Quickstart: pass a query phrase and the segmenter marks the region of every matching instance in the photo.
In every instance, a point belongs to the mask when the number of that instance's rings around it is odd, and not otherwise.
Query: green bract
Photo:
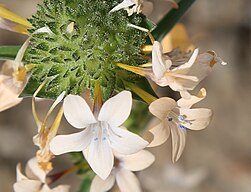
[[[39,4],[37,13],[29,19],[33,26],[30,32],[31,34],[38,29],[47,26],[53,33],[45,33],[33,34],[31,40],[31,46],[27,49],[24,60],[26,64],[34,64],[29,80],[21,96],[31,96],[46,78],[46,84],[37,96],[47,98],[56,98],[63,90],[70,94],[81,94],[84,88],[89,88],[92,92],[94,88],[94,81],[99,80],[102,88],[104,99],[108,99],[114,90],[122,88],[121,79],[133,81],[139,77],[128,72],[123,71],[116,66],[118,62],[136,66],[146,62],[140,54],[141,48],[146,42],[147,33],[127,26],[129,23],[143,27],[149,26],[144,15],[140,14],[134,14],[128,18],[126,10],[122,10],[109,14],[109,11],[121,1],[113,0],[44,0],[43,6]],[[67,26],[74,21],[74,29],[71,33],[67,32]]]

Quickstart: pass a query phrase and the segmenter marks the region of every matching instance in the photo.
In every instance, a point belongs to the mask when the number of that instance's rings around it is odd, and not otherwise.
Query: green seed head
[[[47,26],[53,33],[43,33],[33,34],[31,40],[31,45],[27,50],[25,54],[25,64],[34,64],[35,67],[31,70],[31,75],[22,95],[32,95],[41,83],[46,79],[46,84],[37,96],[48,98],[56,98],[63,90],[70,94],[81,94],[84,88],[88,88],[93,92],[95,80],[99,80],[102,88],[104,98],[108,99],[115,89],[122,89],[121,81],[126,78],[132,80],[137,77],[129,72],[120,70],[116,65],[117,62],[136,66],[147,61],[140,54],[141,48],[145,43],[146,33],[128,26],[129,23],[143,27],[146,27],[146,19],[144,15],[140,14],[135,14],[129,17],[126,11],[122,10],[109,14],[109,11],[121,1],[117,0],[44,0],[43,5],[39,5],[37,13],[29,19],[33,26],[29,33],[32,33],[41,28]]]

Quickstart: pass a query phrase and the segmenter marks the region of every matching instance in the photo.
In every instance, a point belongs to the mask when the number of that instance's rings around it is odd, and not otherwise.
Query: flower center
[[[185,119],[187,118],[183,115],[177,114],[176,112],[172,111],[168,114],[167,119],[170,122],[176,123],[175,124],[179,127],[177,128],[186,129],[188,128],[184,125],[187,124],[191,124],[191,121]]]

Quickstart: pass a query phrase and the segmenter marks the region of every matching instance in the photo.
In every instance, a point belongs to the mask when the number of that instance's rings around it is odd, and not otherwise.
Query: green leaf
[[[20,48],[20,46],[0,46],[0,60],[14,60]]]
[[[194,2],[196,1],[194,0],[182,0],[178,3],[179,7],[178,9],[173,9],[165,15],[165,17],[158,23],[156,28],[154,29],[152,33],[156,40],[161,41],[164,37],[173,27],[180,19]]]

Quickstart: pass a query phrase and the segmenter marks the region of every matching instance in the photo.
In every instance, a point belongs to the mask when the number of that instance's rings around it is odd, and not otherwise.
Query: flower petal
[[[193,53],[188,62],[184,64],[179,66],[179,67],[176,68],[176,70],[188,69],[192,67],[195,62],[199,52],[199,51],[198,47],[197,49],[195,49]]]
[[[127,155],[123,157],[122,163],[124,168],[131,171],[139,171],[144,169],[150,166],[155,160],[155,158],[153,154],[148,151],[144,150],[143,150],[131,155]]]
[[[95,173],[102,179],[105,180],[109,175],[110,174],[113,167],[114,162],[114,158],[112,150],[109,144],[107,139],[100,138],[100,139],[93,138],[89,147],[83,153],[90,166]]]
[[[90,124],[95,123],[96,123],[96,120],[90,108],[86,102],[82,97],[75,95],[68,95],[64,100],[63,106],[64,110],[64,114],[67,120],[73,127],[78,128],[83,128]]]
[[[23,180],[21,181],[20,181],[14,184],[13,189],[14,187],[14,192],[30,192],[39,191],[42,183],[40,181],[32,180]]]
[[[178,128],[174,123],[169,123],[171,131],[172,141],[172,161],[175,162],[179,159],[184,149],[186,141],[186,129],[182,128]]]
[[[0,75],[0,112],[1,112],[10,108],[18,104],[22,101],[22,98],[18,98],[19,94],[19,90],[17,90],[18,88],[12,83],[13,79],[8,76],[2,75]],[[7,81],[9,82],[10,80],[10,83],[7,83]]]
[[[17,182],[18,182],[22,180],[27,180],[28,178],[24,175],[22,174],[21,169],[21,165],[19,162],[16,167],[16,178]]]
[[[152,66],[153,72],[157,79],[158,79],[162,78],[167,70],[171,67],[172,63],[169,57],[163,55],[163,48],[161,44],[157,41],[155,41],[152,48]]]
[[[132,105],[132,97],[131,92],[127,91],[123,91],[106,101],[103,105],[100,111],[98,118],[99,121],[103,121],[108,123],[109,125],[114,126],[119,126],[124,123],[126,119],[127,119],[130,113]]]
[[[149,130],[153,135],[154,137],[152,141],[147,147],[153,147],[158,146],[164,143],[169,137],[170,133],[170,129],[166,122],[166,120],[162,121],[161,123]]]
[[[109,133],[109,138],[111,147],[117,152],[122,154],[127,155],[135,153],[141,150],[146,147],[149,143],[143,139],[139,136],[124,129],[115,127],[116,128],[112,127],[112,131],[113,132]]]
[[[202,100],[206,97],[206,89],[202,88],[196,96],[192,96],[188,99],[186,99],[182,98],[177,101],[178,106],[182,108],[190,108],[196,103]]]
[[[66,135],[61,135],[54,137],[50,143],[50,149],[53,154],[58,155],[66,153],[71,152],[83,151],[90,143],[93,136],[92,132],[90,128],[86,128],[86,129],[80,132],[72,134]]]
[[[109,13],[111,13],[117,11],[121,9],[127,8],[133,5],[135,5],[135,1],[133,0],[125,0],[123,1],[112,9]]]
[[[46,175],[46,173],[42,170],[38,164],[38,162],[35,156],[34,158],[30,159],[27,164],[26,167],[25,171],[28,178],[31,179],[37,180],[38,178],[41,182],[45,183]]]
[[[111,175],[105,180],[103,180],[98,176],[96,175],[92,181],[90,189],[90,192],[102,192],[109,191],[113,186],[115,182],[115,178],[113,174],[109,174]]]
[[[140,185],[138,178],[130,171],[121,168],[121,169],[118,170],[116,174],[116,180],[118,185],[121,192],[140,192],[142,191]]]
[[[155,116],[162,120],[166,118],[168,114],[172,109],[176,107],[176,102],[172,99],[168,97],[163,97],[159,99],[158,99],[151,103],[149,107],[149,111]]]
[[[212,117],[212,110],[204,108],[198,108],[194,109],[180,109],[180,114],[186,117],[186,120],[190,121],[192,123],[186,123],[183,125],[190,129],[195,130],[200,130],[206,128],[209,124]]]

